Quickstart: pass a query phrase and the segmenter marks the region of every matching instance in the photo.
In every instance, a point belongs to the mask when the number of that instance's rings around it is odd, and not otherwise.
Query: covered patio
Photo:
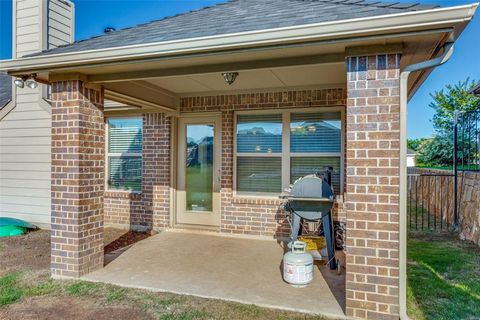
[[[78,278],[242,302],[338,317],[389,319],[406,318],[406,204],[405,199],[406,103],[431,72],[431,68],[407,75],[400,71],[413,64],[446,54],[472,16],[476,5],[447,8],[403,7],[387,9],[376,3],[365,2],[355,19],[349,14],[357,11],[357,2],[277,1],[279,16],[271,15],[272,7],[262,2],[231,1],[223,5],[119,32],[1,63],[0,69],[20,79],[32,79],[51,86],[51,179],[52,277]],[[303,289],[294,289],[281,281],[282,246],[273,240],[290,235],[280,194],[300,177],[318,172],[326,166],[334,168],[333,187],[336,196],[333,212],[334,220],[346,228],[345,255],[345,277],[340,277],[323,267],[316,270],[314,283]],[[104,268],[104,226],[109,224],[160,231],[159,235],[140,242]],[[257,24],[257,5],[276,21],[265,25]],[[241,12],[237,21],[217,22],[227,12]],[[314,20],[298,20],[293,13],[302,13]],[[193,229],[202,234],[165,231]],[[336,7],[341,14],[326,14]],[[282,4],[294,6],[286,11]],[[318,17],[311,12],[325,12]],[[269,241],[254,237],[270,237]]]
[[[294,288],[283,281],[281,265],[284,250],[282,242],[268,239],[237,238],[215,234],[197,233],[190,231],[166,231],[135,244],[101,269],[81,277],[86,280],[109,283],[129,287],[142,288],[154,291],[169,292],[232,301],[260,306],[322,315],[336,319],[345,319],[345,270],[339,275],[320,262],[314,269],[314,281],[306,288]],[[337,255],[344,263],[343,254],[338,251]]]

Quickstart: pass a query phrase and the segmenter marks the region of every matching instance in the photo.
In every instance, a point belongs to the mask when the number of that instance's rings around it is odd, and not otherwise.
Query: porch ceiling
[[[335,85],[345,86],[346,82],[346,71],[345,62],[319,65],[253,70],[240,71],[238,77],[233,85],[228,85],[225,81],[220,73],[193,74],[191,75],[167,77],[145,80],[150,83],[181,95],[191,95],[233,90],[261,90],[275,88],[282,88],[301,87]]]

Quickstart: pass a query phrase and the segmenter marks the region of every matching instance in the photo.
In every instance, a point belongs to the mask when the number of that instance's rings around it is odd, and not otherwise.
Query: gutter
[[[407,150],[407,114],[408,92],[408,81],[409,75],[413,72],[433,68],[441,65],[447,62],[453,54],[454,48],[453,42],[448,42],[443,47],[443,53],[439,57],[429,60],[407,66],[403,70],[400,75],[400,179],[399,183],[400,191],[399,201],[400,213],[400,232],[399,237],[400,241],[399,248],[400,251],[399,256],[400,260],[399,273],[399,291],[400,319],[409,319],[407,313],[406,307],[407,267],[407,168],[406,164]]]
[[[447,26],[451,26],[471,20],[479,3],[467,5],[410,12],[338,21],[332,21],[306,25],[244,32],[204,37],[168,41],[111,48],[26,57],[0,62],[0,71],[6,71],[12,74],[17,73],[58,68],[75,65],[80,66],[95,63],[104,63],[187,54],[271,45],[325,40],[335,38],[392,33],[416,30],[428,30]]]

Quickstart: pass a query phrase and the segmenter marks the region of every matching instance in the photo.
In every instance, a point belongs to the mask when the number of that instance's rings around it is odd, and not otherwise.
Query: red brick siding
[[[399,140],[399,65],[400,55],[390,54],[364,57],[351,57],[347,59],[348,79],[347,119],[346,193],[345,198],[347,224],[347,276],[346,280],[347,300],[347,316],[362,318],[381,319],[399,319],[399,313]]]
[[[96,269],[103,267],[103,235],[104,157],[105,146],[104,135],[103,92],[85,88],[80,80],[52,83],[52,140],[51,201],[52,205],[51,220],[51,270],[53,276],[79,277]]]
[[[143,163],[143,196],[145,203],[147,213],[150,205],[153,215],[153,228],[164,228],[169,226],[170,214],[170,169],[171,165],[170,160],[171,149],[170,142],[171,118],[163,114],[144,114],[144,120]]]
[[[135,193],[131,193],[127,191],[117,191],[111,190],[105,192],[104,201],[104,218],[105,224],[114,225],[126,228],[139,229],[143,226],[139,222],[144,214],[143,203],[141,200],[141,194]]]
[[[341,88],[315,90],[246,94],[218,96],[190,97],[181,99],[181,112],[222,112],[222,166],[221,189],[221,232],[257,235],[286,235],[288,231],[288,226],[281,208],[282,201],[276,199],[270,200],[233,197],[233,171],[234,111],[263,109],[298,108],[309,108],[333,106],[346,106],[346,90]],[[170,151],[169,151],[171,119],[162,114],[144,114],[143,185],[141,200],[133,200],[122,192],[107,192],[105,206],[106,222],[151,228],[163,228],[169,225],[169,213]],[[339,220],[344,221],[345,217],[342,202],[334,207]]]
[[[162,113],[156,114],[143,114],[143,140],[142,163],[142,194],[135,194],[123,191],[119,191],[109,190],[105,196],[105,222],[111,224],[129,226],[135,229],[159,229],[168,227],[169,223],[170,189],[170,136],[171,118]]]
[[[330,89],[260,93],[214,96],[204,96],[183,98],[181,102],[181,112],[222,112],[222,167],[221,190],[221,232],[228,233],[272,236],[270,235],[284,236],[288,234],[289,227],[285,220],[285,216],[281,208],[282,201],[277,199],[245,198],[233,196],[234,138],[234,111],[249,110],[308,108],[346,105],[346,90],[341,88]],[[340,211],[340,220],[343,213]],[[339,210],[344,206],[340,205]]]

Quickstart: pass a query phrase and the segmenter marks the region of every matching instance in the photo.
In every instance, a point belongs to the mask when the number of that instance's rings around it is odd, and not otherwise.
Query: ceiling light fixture
[[[239,74],[238,72],[229,72],[225,73],[222,73],[222,75],[224,78],[224,79],[228,85],[232,85],[235,81]]]

